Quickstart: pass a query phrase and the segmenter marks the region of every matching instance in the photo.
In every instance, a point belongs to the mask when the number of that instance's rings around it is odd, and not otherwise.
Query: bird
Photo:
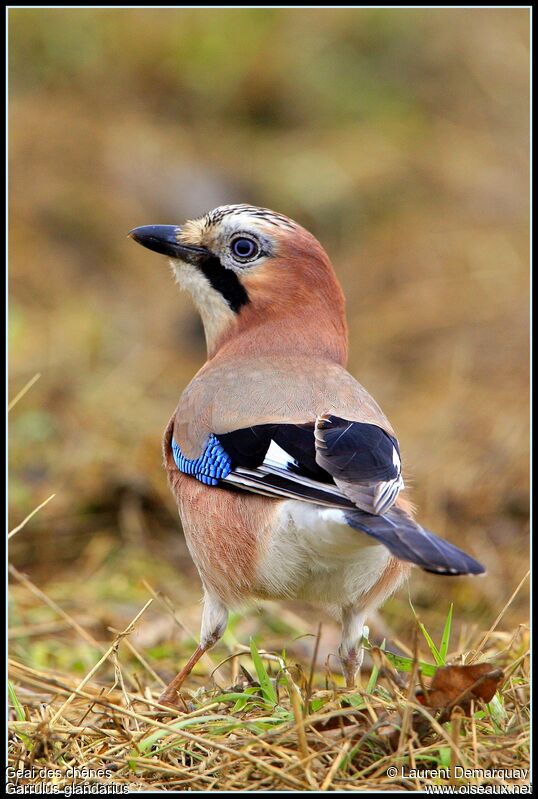
[[[189,292],[202,319],[208,359],[185,388],[164,433],[162,451],[168,482],[176,501],[188,548],[200,575],[204,594],[200,641],[191,657],[161,694],[160,704],[180,708],[180,689],[200,657],[220,639],[226,628],[229,611],[251,601],[300,599],[327,608],[342,624],[338,654],[347,688],[353,688],[363,659],[363,630],[367,619],[406,579],[412,566],[443,576],[482,574],[486,570],[476,559],[421,526],[415,519],[415,508],[405,493],[400,446],[394,429],[373,397],[346,369],[348,337],[344,295],[328,255],[313,234],[283,214],[247,204],[224,205],[181,225],[143,225],[127,234],[138,244],[167,257],[178,286]]]

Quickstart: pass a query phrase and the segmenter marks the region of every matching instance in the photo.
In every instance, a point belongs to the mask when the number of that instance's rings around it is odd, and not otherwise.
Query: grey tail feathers
[[[416,564],[426,571],[444,575],[482,574],[486,569],[476,560],[455,546],[421,527],[403,511],[393,507],[390,511],[381,516],[372,515],[359,510],[345,511],[347,523],[353,528],[361,531],[371,536],[386,546],[395,557]]]

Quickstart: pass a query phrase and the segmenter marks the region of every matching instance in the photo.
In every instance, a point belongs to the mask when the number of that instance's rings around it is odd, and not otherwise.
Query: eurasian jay
[[[414,518],[412,506],[404,497],[399,443],[388,420],[369,393],[346,371],[347,337],[344,297],[329,258],[314,236],[284,215],[248,205],[223,206],[181,226],[139,226],[129,234],[136,242],[169,258],[178,285],[190,292],[203,320],[208,359],[184,391],[164,434],[163,455],[169,483],[177,502],[186,540],[203,585],[204,601],[200,643],[191,658],[162,694],[161,703],[177,706],[179,688],[203,653],[217,642],[225,630],[229,609],[251,598],[285,599],[296,598],[323,604],[341,620],[342,634],[339,655],[347,686],[352,687],[362,660],[362,633],[366,618],[403,582],[412,564],[440,575],[480,574],[485,568],[466,553],[421,527]]]

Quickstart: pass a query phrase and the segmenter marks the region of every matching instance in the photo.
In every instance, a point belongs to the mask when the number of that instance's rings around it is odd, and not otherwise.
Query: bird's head
[[[209,356],[239,340],[242,348],[264,353],[276,353],[280,349],[322,353],[342,363],[346,358],[347,340],[343,295],[328,256],[313,235],[287,217],[269,210],[246,205],[232,205],[215,208],[204,216],[181,225],[152,225],[135,228],[128,235],[140,244],[168,257],[178,285],[190,292],[201,315],[204,326]]]

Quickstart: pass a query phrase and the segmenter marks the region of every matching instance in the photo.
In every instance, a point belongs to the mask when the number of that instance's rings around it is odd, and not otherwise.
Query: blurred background
[[[347,297],[351,344],[349,368],[381,404],[398,432],[413,496],[424,524],[468,550],[489,567],[485,579],[443,580],[418,571],[372,624],[373,637],[387,634],[409,644],[413,622],[408,595],[433,632],[440,631],[451,600],[462,645],[478,630],[487,630],[528,568],[529,18],[528,10],[206,9],[11,9],[9,13],[9,184],[10,398],[38,372],[42,377],[10,412],[10,528],[52,493],[57,495],[11,542],[11,562],[96,637],[104,639],[133,616],[149,596],[147,586],[168,596],[182,627],[157,602],[146,615],[139,642],[149,660],[177,654],[198,628],[200,585],[188,555],[161,464],[160,437],[182,390],[205,358],[202,329],[189,298],[175,287],[166,262],[125,238],[138,224],[177,224],[221,204],[247,202],[284,212],[315,233],[330,254]],[[65,648],[65,622],[13,581],[13,652],[36,665],[83,667],[86,643],[78,639]],[[255,633],[266,648],[317,630],[318,611],[292,603],[277,612],[271,604],[236,615],[231,632],[244,643]],[[520,591],[502,622],[513,629],[528,619],[525,589]],[[336,628],[325,622],[325,652],[335,651]],[[300,658],[310,638],[286,644]]]

